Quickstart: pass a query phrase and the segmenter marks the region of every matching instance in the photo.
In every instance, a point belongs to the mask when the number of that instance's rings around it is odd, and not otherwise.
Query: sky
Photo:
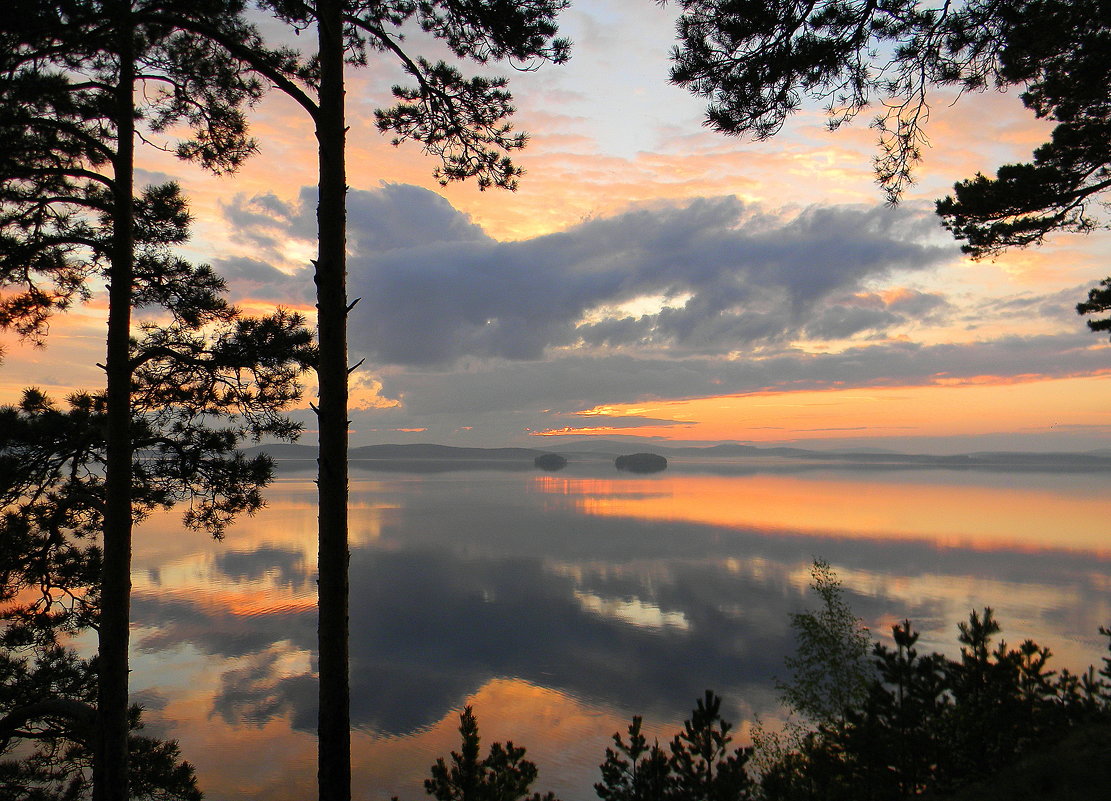
[[[734,442],[816,448],[875,447],[938,453],[984,450],[1084,450],[1111,446],[1111,346],[1076,315],[1075,306],[1108,271],[1111,234],[1055,235],[1047,245],[977,263],[965,258],[932,214],[932,205],[956,180],[1028,157],[1050,128],[1022,108],[1016,93],[935,97],[927,130],[932,143],[902,204],[889,208],[871,175],[875,138],[866,113],[852,125],[830,133],[820,109],[803,110],[766,143],[726,137],[703,127],[704,103],[666,81],[677,7],[640,0],[594,0],[576,4],[561,17],[561,34],[574,40],[571,63],[524,72],[489,64],[475,72],[508,75],[518,110],[514,125],[530,134],[529,146],[514,158],[527,171],[514,193],[463,183],[441,188],[431,176],[437,162],[413,144],[394,147],[374,129],[373,110],[390,104],[389,87],[401,78],[391,63],[374,63],[348,73],[349,295],[361,299],[350,315],[350,362],[366,361],[352,375],[351,443],[426,442],[476,446],[522,445],[548,449],[590,435],[683,443]],[[213,177],[158,150],[140,147],[140,181],[179,180],[190,202],[195,224],[186,256],[212,265],[228,279],[232,299],[247,312],[262,313],[278,305],[313,313],[315,141],[307,116],[276,91],[250,114],[260,152],[233,176]],[[101,295],[54,321],[45,350],[3,337],[0,403],[31,384],[58,396],[101,383],[105,298]],[[300,418],[312,443],[311,386]]]

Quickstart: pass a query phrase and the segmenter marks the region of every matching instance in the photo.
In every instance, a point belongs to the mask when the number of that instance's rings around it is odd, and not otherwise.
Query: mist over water
[[[1032,638],[1054,650],[1056,668],[1080,669],[1102,658],[1098,625],[1111,623],[1111,475],[945,471],[814,469],[673,460],[667,471],[650,475],[617,473],[609,462],[574,462],[557,473],[512,469],[419,471],[371,463],[354,464],[351,494],[351,665],[355,798],[421,799],[428,765],[457,745],[457,712],[473,703],[484,742],[513,739],[541,768],[536,789],[553,790],[565,801],[590,798],[610,735],[641,713],[651,733],[667,739],[706,687],[719,692],[742,740],[754,715],[773,722],[778,713],[774,681],[792,647],[789,614],[815,602],[806,595],[812,558],[827,559],[845,584],[847,599],[878,638],[907,617],[923,632],[920,648],[956,652],[956,625],[974,608],[993,606],[1008,643]],[[269,491],[269,508],[232,528],[222,543],[180,531],[173,513],[146,522],[136,536],[132,688],[153,733],[177,738],[210,799],[300,799],[315,783],[315,493],[309,472],[286,471]]]

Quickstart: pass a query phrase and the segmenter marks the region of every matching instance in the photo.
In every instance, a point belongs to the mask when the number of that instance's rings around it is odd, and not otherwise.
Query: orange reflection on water
[[[316,490],[310,478],[280,478],[264,491],[266,505],[253,516],[241,515],[227,528],[222,539],[214,542],[207,533],[185,529],[181,523],[182,509],[156,510],[135,529],[133,556],[134,570],[156,568],[162,571],[167,564],[187,562],[198,554],[257,549],[261,547],[282,547],[302,553],[310,570],[315,568],[318,545],[318,511]],[[378,500],[388,492],[385,482],[360,481],[348,504],[351,515],[349,542],[353,547],[370,543],[379,538],[384,516],[399,508],[397,504]]]
[[[592,515],[680,521],[777,533],[933,541],[938,546],[992,550],[997,549],[1026,550],[1062,549],[1111,555],[1111,538],[1104,522],[1111,519],[1111,497],[1104,493],[932,483],[884,482],[871,476],[861,481],[824,476],[811,478],[779,475],[729,476],[666,474],[648,478],[592,479],[538,475],[535,486],[543,493],[572,496],[577,510]]]
[[[282,598],[275,597],[278,591],[274,587],[262,585],[237,589],[207,590],[203,588],[191,588],[172,590],[161,588],[153,590],[137,585],[132,595],[136,600],[149,599],[164,603],[181,602],[187,604],[199,613],[215,617],[229,616],[238,617],[251,617],[269,615],[294,615],[306,612],[315,612],[317,605],[315,586],[300,593]]]
[[[315,796],[316,739],[309,733],[291,730],[288,709],[265,720],[227,725],[215,711],[213,700],[220,688],[219,673],[198,662],[196,673],[179,677],[184,687],[173,694],[167,707],[148,715],[154,721],[172,721],[172,736],[178,740],[183,754],[196,766],[200,786],[209,797],[255,799],[259,801],[297,801]],[[540,767],[536,788],[555,791],[557,797],[584,797],[585,788],[573,786],[566,766],[600,761],[613,733],[629,726],[622,714],[522,680],[501,678],[490,680],[459,702],[473,707],[485,752],[490,743],[510,741],[527,747],[527,757]],[[386,735],[357,730],[352,732],[353,783],[359,798],[387,799],[395,795],[411,801],[426,797],[422,784],[435,760],[459,749],[458,712],[455,708],[427,727],[405,735]],[[677,727],[674,721],[648,721],[645,728],[649,736],[667,737]]]

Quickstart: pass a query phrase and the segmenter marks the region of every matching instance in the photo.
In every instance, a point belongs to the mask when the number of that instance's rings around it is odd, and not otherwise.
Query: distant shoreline
[[[650,447],[651,451],[679,464],[697,462],[753,466],[776,464],[877,469],[921,469],[986,470],[1008,472],[1077,472],[1094,473],[1111,472],[1111,456],[1100,453],[1024,452],[984,452],[943,456],[892,452],[817,451],[782,447],[762,448],[744,445],[720,445],[716,446]],[[610,441],[579,442],[553,449],[460,447],[432,444],[389,444],[351,447],[348,461],[355,467],[363,464],[429,466],[439,463],[454,465],[453,469],[490,469],[497,464],[502,469],[533,469],[536,457],[549,453],[560,454],[570,463],[611,461],[634,450],[629,444]],[[316,446],[292,444],[257,445],[242,451],[247,457],[264,452],[277,462],[316,461]]]

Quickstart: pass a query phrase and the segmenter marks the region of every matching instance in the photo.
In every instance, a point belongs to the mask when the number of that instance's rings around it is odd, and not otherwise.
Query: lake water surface
[[[552,790],[565,801],[589,800],[610,735],[641,713],[651,733],[668,740],[706,687],[721,693],[741,740],[755,715],[773,723],[778,713],[774,683],[792,646],[789,614],[814,603],[806,591],[813,557],[829,560],[845,585],[848,601],[879,638],[906,616],[923,632],[920,649],[956,651],[956,625],[974,608],[993,606],[1009,643],[1032,638],[1054,650],[1056,667],[1083,668],[1107,654],[1098,626],[1111,624],[1111,474],[809,468],[786,464],[673,460],[667,471],[647,476],[615,472],[610,462],[579,462],[555,474],[491,463],[484,469],[440,469],[446,465],[353,464],[351,495],[351,670],[355,798],[419,801],[429,765],[457,745],[458,711],[473,704],[484,743],[514,739],[541,768],[534,790]],[[153,517],[136,534],[133,610],[132,688],[154,734],[176,738],[213,801],[296,801],[315,796],[315,492],[311,473],[285,469],[269,492],[269,508],[233,527],[222,543],[180,530],[175,513]]]

